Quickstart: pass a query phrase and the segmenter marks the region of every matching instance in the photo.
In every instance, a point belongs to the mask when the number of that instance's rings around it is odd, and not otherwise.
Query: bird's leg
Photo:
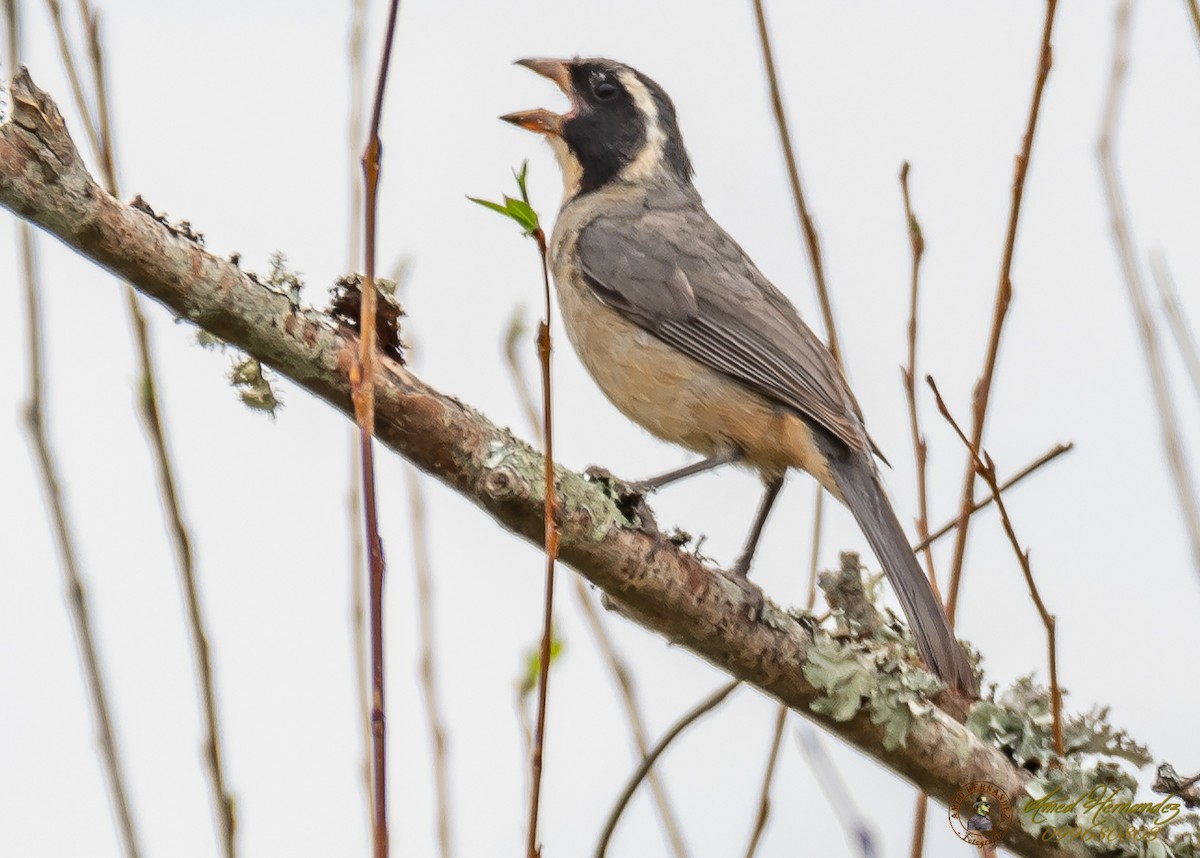
[[[746,578],[755,552],[769,514],[784,484],[784,476],[780,475],[769,478],[766,483],[766,488],[755,519],[742,552],[733,566],[732,571],[737,577]]]
[[[742,452],[734,447],[719,449],[714,455],[707,458],[648,479],[629,483],[630,488],[640,493],[653,491],[678,480],[714,469],[723,465],[736,462],[742,458]]]

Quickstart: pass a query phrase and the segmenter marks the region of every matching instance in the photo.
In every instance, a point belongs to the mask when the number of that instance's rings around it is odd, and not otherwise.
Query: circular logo
[[[1011,825],[1013,818],[1013,807],[1010,799],[998,785],[986,781],[966,783],[955,795],[949,806],[949,819],[951,827],[960,838],[971,845],[982,846],[994,844],[1001,840]]]

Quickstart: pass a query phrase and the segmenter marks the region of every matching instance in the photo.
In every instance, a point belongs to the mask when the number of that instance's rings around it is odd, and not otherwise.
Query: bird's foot
[[[749,558],[739,558],[730,570],[722,570],[722,574],[744,592],[746,609],[752,622],[757,622],[762,616],[765,605],[765,596],[761,587],[750,581],[748,577],[749,565]]]
[[[625,483],[629,491],[643,497],[658,491],[658,486],[650,480],[639,480],[634,482]]]
[[[603,485],[609,495],[615,502],[620,512],[642,532],[658,538],[660,533],[653,513],[645,502],[645,492],[639,483],[629,483],[617,477],[608,470],[599,466],[590,466],[583,471],[588,480]]]

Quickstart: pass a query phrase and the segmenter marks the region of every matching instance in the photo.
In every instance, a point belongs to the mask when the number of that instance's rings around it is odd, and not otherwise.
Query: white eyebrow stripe
[[[634,160],[620,171],[620,178],[624,181],[636,184],[652,178],[662,170],[666,137],[659,121],[658,107],[649,90],[635,74],[628,70],[622,70],[617,73],[617,78],[633,99],[635,106],[644,115],[646,122],[646,140],[642,149]]]

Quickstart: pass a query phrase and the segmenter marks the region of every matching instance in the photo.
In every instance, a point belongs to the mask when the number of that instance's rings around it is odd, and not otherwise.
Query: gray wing
[[[865,450],[868,443],[858,407],[828,349],[805,324],[789,301],[763,277],[739,246],[700,208],[647,211],[633,221],[599,217],[580,233],[578,251],[585,281],[602,301],[645,330],[703,364],[808,417],[855,450]]]

